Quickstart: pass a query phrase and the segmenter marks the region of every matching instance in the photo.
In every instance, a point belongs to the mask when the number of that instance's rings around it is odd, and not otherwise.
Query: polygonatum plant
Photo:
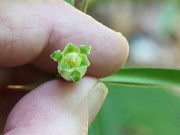
[[[87,55],[89,55],[91,50],[91,46],[85,45],[81,45],[80,49],[75,45],[71,43],[67,44],[63,52],[62,52],[59,50],[56,51],[52,53],[50,57],[55,61],[58,62],[58,67],[57,65],[58,73],[66,80],[71,81],[71,80],[75,82],[79,82],[80,80],[85,74],[87,70],[87,67],[90,66],[90,63],[87,57]]]

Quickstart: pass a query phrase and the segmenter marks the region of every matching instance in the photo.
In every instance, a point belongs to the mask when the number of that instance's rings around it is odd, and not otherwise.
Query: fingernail
[[[105,99],[108,92],[108,88],[102,83],[97,83],[99,84],[96,84],[94,88],[91,91],[89,95],[88,102],[88,122],[89,124],[93,121],[100,109]]]

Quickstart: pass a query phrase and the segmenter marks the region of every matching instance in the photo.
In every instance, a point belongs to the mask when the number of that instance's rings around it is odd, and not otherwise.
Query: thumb
[[[88,122],[90,122],[94,119],[104,100],[107,93],[107,88],[95,78],[86,77],[81,80],[81,82],[77,84],[60,80],[54,80],[43,84],[28,94],[19,101],[13,109],[10,114],[7,121],[4,131],[4,135],[87,135],[88,129]]]

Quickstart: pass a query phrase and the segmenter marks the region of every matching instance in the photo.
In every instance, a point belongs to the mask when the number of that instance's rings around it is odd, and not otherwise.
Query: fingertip
[[[99,43],[92,47],[92,55],[89,56],[91,63],[91,64],[88,70],[88,74],[92,76],[95,76],[99,78],[105,77],[110,75],[118,71],[125,63],[128,57],[129,51],[129,47],[127,39],[120,33],[114,31],[108,28],[105,28],[105,31],[101,34],[100,32],[102,39],[98,38],[93,40],[99,40]]]
[[[119,40],[119,44],[118,45],[120,49],[120,52],[116,54],[120,55],[119,56],[119,62],[118,66],[119,68],[118,69],[123,66],[126,62],[128,58],[129,52],[129,45],[128,41],[125,36],[121,35],[123,34],[119,32],[116,32],[118,36]]]

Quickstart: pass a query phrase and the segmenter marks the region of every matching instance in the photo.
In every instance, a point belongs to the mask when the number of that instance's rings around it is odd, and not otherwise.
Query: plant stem
[[[88,5],[88,0],[74,0],[74,7],[75,7],[81,11],[86,13]]]

